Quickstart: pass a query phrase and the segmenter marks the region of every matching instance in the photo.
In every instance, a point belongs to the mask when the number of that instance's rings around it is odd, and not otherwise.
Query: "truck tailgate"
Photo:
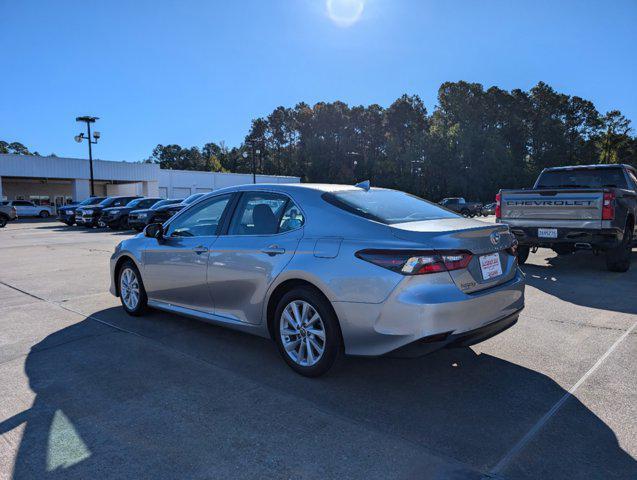
[[[537,221],[541,223],[546,220],[562,223],[584,223],[591,227],[601,228],[603,197],[603,190],[595,189],[550,189],[545,190],[537,190],[501,191],[501,214],[502,220],[518,220]]]

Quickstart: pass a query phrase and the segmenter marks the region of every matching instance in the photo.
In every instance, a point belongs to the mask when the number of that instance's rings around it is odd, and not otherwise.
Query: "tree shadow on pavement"
[[[137,334],[117,330],[95,333],[94,320],[86,320],[52,334],[33,347],[24,365],[35,399],[32,408],[0,423],[0,434],[24,427],[12,473],[15,479],[85,478],[481,478],[566,392],[546,375],[471,349],[446,350],[418,359],[344,359],[342,367],[324,378],[306,379],[292,372],[280,359],[273,344],[267,340],[157,312],[140,319],[125,316],[118,307],[92,313],[92,317]],[[637,462],[621,449],[611,428],[575,398],[569,398],[557,423],[548,422],[550,445],[544,445],[543,458],[516,457],[516,478],[637,478]],[[146,335],[155,324],[160,329],[151,337]],[[444,470],[436,461],[452,467]]]
[[[552,256],[546,258],[546,265],[526,264],[522,268],[526,275],[527,284],[558,298],[577,305],[599,309],[633,314],[637,314],[637,301],[635,295],[637,291],[637,250],[633,250],[630,271],[623,273],[611,272],[606,270],[604,255],[594,255],[590,252],[578,252],[572,255]],[[535,255],[541,256],[547,254],[548,250],[540,249]]]

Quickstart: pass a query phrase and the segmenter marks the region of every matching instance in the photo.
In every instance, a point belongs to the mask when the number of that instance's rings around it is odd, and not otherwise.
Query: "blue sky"
[[[95,149],[96,158],[136,161],[148,157],[155,144],[201,145],[211,140],[237,146],[248,131],[252,118],[269,114],[277,105],[292,106],[296,103],[341,100],[351,104],[389,104],[402,93],[419,94],[430,111],[435,107],[437,87],[444,81],[464,80],[506,88],[530,88],[542,79],[560,91],[592,100],[601,112],[617,108],[637,124],[637,0],[620,1],[366,0],[362,10],[338,3],[362,0],[331,0],[333,14],[359,18],[348,22],[329,17],[325,0],[145,1],[0,1],[2,68],[0,76],[0,139],[21,142],[40,153],[86,157],[86,145],[72,141],[80,129],[74,117],[86,114],[99,116],[100,143]]]

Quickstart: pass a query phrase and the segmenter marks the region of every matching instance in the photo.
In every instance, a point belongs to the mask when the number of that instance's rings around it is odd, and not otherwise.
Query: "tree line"
[[[370,179],[373,185],[401,189],[435,201],[446,196],[458,196],[490,202],[500,188],[529,187],[543,168],[562,165],[601,163],[629,163],[637,166],[637,138],[631,135],[630,121],[616,110],[601,114],[591,101],[557,92],[542,81],[528,91],[518,89],[507,91],[494,86],[485,90],[481,84],[461,81],[443,83],[438,92],[436,108],[429,114],[418,95],[403,95],[386,108],[376,104],[351,107],[342,102],[320,102],[312,106],[302,102],[292,108],[278,107],[268,117],[254,119],[243,144],[233,148],[210,143],[201,148],[183,148],[177,145],[158,145],[146,161],[161,164],[163,168],[227,171],[249,173],[255,159],[257,173],[298,176],[307,182],[350,183]]]
[[[320,102],[312,106],[302,102],[291,108],[279,106],[266,117],[254,119],[243,143],[229,149],[223,142],[188,148],[177,145],[157,145],[144,162],[159,164],[162,168],[173,169],[251,173],[254,163],[258,174],[299,176],[304,182],[350,183],[370,179],[373,185],[401,189],[435,201],[447,196],[463,196],[471,200],[491,201],[499,188],[520,188],[530,186],[543,168],[562,165],[605,163],[627,163],[637,166],[637,137],[632,135],[630,121],[617,110],[601,114],[590,100],[557,92],[542,81],[528,91],[518,89],[507,91],[494,86],[485,90],[480,83],[445,82],[439,88],[436,106],[430,114],[418,95],[403,95],[390,105],[349,106],[342,102]],[[0,153],[33,154],[21,143],[0,141]]]

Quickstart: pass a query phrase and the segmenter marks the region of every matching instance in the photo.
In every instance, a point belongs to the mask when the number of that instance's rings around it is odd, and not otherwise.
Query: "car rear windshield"
[[[536,183],[536,188],[602,188],[606,187],[623,188],[627,187],[626,181],[623,172],[621,168],[590,168],[586,168],[563,170],[551,170],[543,172]]]
[[[393,190],[373,189],[366,191],[362,189],[323,194],[322,199],[344,210],[365,218],[389,225],[393,224],[447,218],[457,218],[458,215],[423,199],[406,193]]]

